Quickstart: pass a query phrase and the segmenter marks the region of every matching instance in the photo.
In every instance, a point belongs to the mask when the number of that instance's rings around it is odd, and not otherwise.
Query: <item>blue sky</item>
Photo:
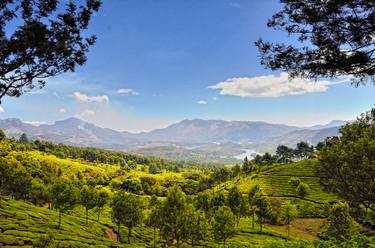
[[[91,48],[86,65],[77,69],[75,73],[64,74],[50,80],[44,89],[32,92],[17,98],[4,98],[0,118],[16,117],[26,121],[51,123],[72,116],[76,116],[104,127],[109,127],[119,130],[140,131],[163,127],[174,122],[189,118],[240,120],[262,120],[275,123],[283,123],[303,126],[329,122],[335,119],[352,119],[362,112],[370,109],[374,105],[375,90],[373,85],[355,88],[349,82],[336,84],[326,81],[316,83],[303,81],[287,82],[287,75],[265,69],[260,64],[257,50],[253,42],[261,37],[267,40],[293,43],[292,39],[285,34],[266,27],[267,19],[282,7],[277,1],[271,0],[262,1],[198,0],[185,1],[179,0],[105,0],[101,11],[94,18],[89,32],[98,35],[98,42]]]

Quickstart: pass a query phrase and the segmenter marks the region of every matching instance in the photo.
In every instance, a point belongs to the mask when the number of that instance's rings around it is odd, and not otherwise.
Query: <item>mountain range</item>
[[[139,153],[143,151],[149,151],[153,147],[157,147],[160,152],[164,147],[170,151],[172,147],[179,147],[178,152],[181,153],[181,149],[189,150],[189,155],[195,150],[200,150],[200,157],[203,148],[210,151],[215,150],[219,147],[226,147],[230,144],[231,155],[236,152],[233,147],[238,147],[239,154],[242,149],[246,149],[251,148],[258,152],[274,149],[279,144],[285,144],[291,146],[302,140],[315,144],[329,136],[337,135],[340,127],[347,122],[335,120],[325,125],[318,125],[304,128],[300,127],[256,121],[240,121],[206,120],[199,119],[185,120],[171,125],[165,128],[153,130],[149,132],[133,133],[113,130],[108,128],[103,128],[74,117],[58,121],[53,124],[44,124],[37,126],[21,121],[20,119],[12,118],[0,120],[0,128],[9,136],[18,138],[23,132],[27,134],[30,139],[38,139],[78,146],[88,146]],[[160,156],[167,156],[163,152]],[[174,153],[173,158],[177,158]]]

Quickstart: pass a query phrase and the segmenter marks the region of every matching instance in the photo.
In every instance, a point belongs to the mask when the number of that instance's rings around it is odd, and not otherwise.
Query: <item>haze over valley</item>
[[[293,147],[302,140],[314,145],[328,137],[337,135],[340,127],[347,122],[335,120],[327,124],[316,125],[309,127],[300,127],[281,124],[275,124],[259,121],[233,121],[196,119],[184,120],[161,129],[157,129],[147,132],[134,133],[114,130],[100,127],[75,117],[71,117],[51,124],[34,125],[15,118],[4,119],[0,120],[0,127],[8,136],[18,138],[25,132],[31,140],[43,140],[75,146],[88,146],[137,153],[143,155],[202,162],[210,162],[229,163],[238,162],[246,156],[250,157],[254,153],[274,152],[277,146],[281,144]]]

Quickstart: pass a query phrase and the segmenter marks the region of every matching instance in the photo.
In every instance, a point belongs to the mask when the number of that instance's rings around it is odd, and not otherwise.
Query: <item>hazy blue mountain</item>
[[[323,129],[325,128],[338,127],[342,126],[349,122],[350,121],[335,120],[333,120],[327,124],[321,125],[322,124],[318,125],[315,125],[311,127],[306,128],[306,129],[315,130]]]
[[[157,141],[189,143],[206,143],[217,142],[221,143],[230,142],[240,143],[259,142],[271,137],[279,136],[298,129],[298,127],[289,126],[280,124],[272,124],[264,122],[238,121],[208,120],[194,119],[192,120],[184,120],[178,123],[170,125],[166,128],[154,130],[147,133],[143,133],[138,136],[144,140],[153,141]]]
[[[306,141],[311,144],[316,145],[318,142],[323,141],[328,137],[336,136],[339,134],[339,130],[341,126],[336,126],[332,127],[312,130],[308,129],[296,130],[281,136],[268,139],[267,141],[258,143],[251,147],[259,152],[274,152],[277,146],[281,144],[286,145],[290,147],[295,147],[298,142],[302,141]]]
[[[57,143],[61,143],[82,146],[91,146],[116,149],[122,149],[134,141],[130,139],[131,134],[116,131],[111,129],[99,127],[76,118],[72,117],[61,121],[57,121],[53,124],[44,124],[37,126],[25,123],[18,119],[10,119],[0,120],[0,128],[4,130],[6,134],[10,136],[19,137],[22,133],[26,133],[31,139],[38,139],[51,141]]]
[[[273,151],[279,143],[294,147],[297,142],[302,140],[315,144],[329,136],[337,135],[340,126],[346,122],[340,121],[334,121],[328,124],[304,128],[279,124],[272,124],[264,122],[244,121],[204,120],[200,119],[186,120],[173,124],[165,128],[136,134],[127,132],[121,132],[107,128],[103,128],[73,117],[61,121],[57,121],[53,124],[46,124],[35,126],[15,118],[0,120],[0,128],[4,130],[7,135],[18,138],[22,133],[26,133],[31,139],[38,139],[79,146],[89,146],[134,152],[146,155],[163,156],[171,158],[192,159],[202,161],[206,158],[210,161],[230,161],[234,155],[243,153],[243,149],[248,149],[251,143],[251,149],[260,152]]]

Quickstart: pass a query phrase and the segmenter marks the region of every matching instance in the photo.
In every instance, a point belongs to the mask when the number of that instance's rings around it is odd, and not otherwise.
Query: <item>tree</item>
[[[233,187],[229,190],[227,198],[227,204],[230,208],[233,214],[236,216],[237,222],[238,224],[241,213],[242,195],[240,192],[237,187]]]
[[[6,136],[3,130],[1,128],[0,131],[0,141],[4,140],[6,137]]]
[[[367,208],[375,212],[375,192],[373,179],[375,178],[375,156],[374,152],[375,148],[375,107],[370,112],[363,114],[354,122],[346,125],[340,129],[340,136],[327,139],[325,146],[319,155],[319,160],[317,172],[325,189],[335,193],[344,199],[350,202],[354,206],[358,206],[362,205]]]
[[[121,188],[127,191],[135,194],[139,194],[142,190],[142,186],[141,182],[137,179],[127,179],[121,184]]]
[[[120,226],[121,224],[125,225],[128,229],[128,242],[130,245],[130,240],[132,236],[132,232],[133,228],[140,224],[143,218],[142,204],[139,198],[134,195],[120,190],[116,192],[112,202],[112,217],[118,226],[118,235],[120,232]]]
[[[63,72],[71,71],[75,70],[76,65],[83,65],[86,61],[86,55],[89,47],[95,43],[96,37],[94,36],[85,37],[84,35],[91,19],[91,15],[99,10],[101,3],[99,0],[87,0],[85,5],[79,6],[72,1],[67,4],[62,1],[53,1],[37,0],[33,1],[25,0],[18,0],[14,1],[6,0],[0,6],[0,44],[1,50],[0,59],[1,63],[0,70],[0,105],[3,96],[17,97],[32,89],[37,85],[41,88],[45,86],[45,79],[59,74]],[[15,21],[18,25],[14,28]]]
[[[294,177],[294,176],[290,178],[288,182],[292,187],[297,188],[301,182],[301,181],[298,177]]]
[[[97,192],[97,196],[95,210],[97,212],[98,216],[97,220],[99,223],[100,218],[100,214],[101,214],[103,210],[105,205],[108,203],[109,199],[109,195],[107,191],[103,189]]]
[[[342,202],[338,202],[333,205],[331,209],[330,214],[328,217],[327,221],[323,227],[322,233],[324,237],[329,238],[333,237],[339,240],[343,240],[351,238],[353,234],[354,230],[354,222],[353,218],[349,215],[349,204]]]
[[[286,163],[290,162],[293,157],[293,149],[288,147],[288,146],[283,145],[279,145],[276,150],[276,154],[279,158],[278,160],[282,163]]]
[[[153,228],[153,247],[155,248],[156,246],[156,229],[161,227],[161,217],[160,204],[155,204],[153,207],[151,212],[148,217],[146,221],[146,225]]]
[[[300,182],[296,188],[296,192],[297,196],[302,197],[300,198],[305,198],[308,194],[309,196],[310,189],[308,185],[302,182],[301,183]]]
[[[316,150],[318,151],[322,151],[324,147],[325,143],[323,142],[318,142],[316,146],[315,147]]]
[[[186,228],[187,236],[190,240],[192,248],[193,247],[200,241],[205,239],[208,235],[209,225],[205,216],[204,212],[200,211],[196,211],[194,207],[192,205],[188,205],[187,210],[187,216],[189,220],[187,223]]]
[[[187,216],[187,207],[186,196],[184,192],[176,185],[168,190],[167,197],[161,208],[161,232],[164,238],[173,242],[176,242],[176,246],[179,247],[180,243],[186,238],[186,224],[190,221]]]
[[[226,203],[226,198],[225,194],[221,191],[217,192],[212,196],[211,205],[212,210],[216,211],[220,206],[224,206]]]
[[[35,205],[40,205],[49,201],[48,190],[47,186],[42,180],[38,178],[34,178],[33,180],[32,178],[31,186],[28,193],[29,198],[33,203]]]
[[[72,182],[66,179],[60,178],[58,178],[51,186],[49,192],[53,208],[57,209],[59,213],[59,229],[61,226],[61,220],[62,214],[67,212],[68,211],[73,209],[76,205],[78,201],[79,197],[78,198],[79,193],[78,190]]]
[[[261,192],[259,193],[258,193],[254,196],[255,200],[255,204],[256,208],[255,212],[258,218],[259,226],[260,224],[260,232],[264,231],[263,230],[263,224],[266,218],[267,218],[269,214],[270,204],[268,200],[265,196],[263,196]]]
[[[214,221],[213,226],[214,236],[216,240],[222,240],[224,244],[225,247],[226,244],[226,240],[234,235],[235,231],[235,216],[231,211],[229,207],[225,206],[222,206],[215,212],[214,217]]]
[[[198,209],[202,210],[207,215],[205,216],[209,219],[211,215],[211,202],[212,198],[211,194],[206,191],[202,192],[201,192],[197,195],[195,203],[197,208]]]
[[[235,165],[232,167],[231,166],[232,176],[235,177],[237,176],[240,175],[241,171],[241,169],[240,165],[237,164]]]
[[[24,133],[20,136],[19,141],[19,142],[25,144],[29,143],[29,140],[26,134]]]
[[[253,185],[255,186],[251,187],[248,193],[249,211],[250,216],[251,214],[252,220],[252,227],[254,230],[255,216],[257,208],[256,201],[257,203],[257,198],[258,198],[261,191],[259,185]]]
[[[261,63],[272,70],[280,69],[289,73],[290,77],[304,77],[318,79],[322,77],[332,77],[347,76],[351,77],[356,86],[369,80],[374,80],[375,70],[375,43],[373,37],[375,31],[374,18],[375,14],[373,1],[363,0],[322,1],[314,0],[280,0],[285,5],[282,10],[274,14],[267,24],[270,27],[284,31],[289,35],[298,36],[298,41],[305,45],[299,47],[280,43],[273,44],[260,39],[255,43],[261,53]]]
[[[308,158],[309,156],[313,151],[313,147],[309,145],[310,144],[304,141],[300,141],[302,142],[297,143],[296,148],[294,151],[295,155],[296,155],[301,158]]]
[[[295,206],[289,203],[286,203],[283,209],[283,215],[285,222],[285,223],[287,226],[287,230],[288,240],[290,237],[290,223],[297,215],[297,210]]]
[[[96,189],[94,187],[86,185],[84,185],[81,190],[80,195],[80,203],[85,207],[86,225],[88,225],[88,212],[89,210],[94,208],[97,204],[98,197],[98,193]]]
[[[2,194],[11,195],[17,199],[25,198],[29,192],[32,184],[32,178],[30,174],[22,164],[18,160],[13,157],[9,156],[0,157],[0,193]]]

